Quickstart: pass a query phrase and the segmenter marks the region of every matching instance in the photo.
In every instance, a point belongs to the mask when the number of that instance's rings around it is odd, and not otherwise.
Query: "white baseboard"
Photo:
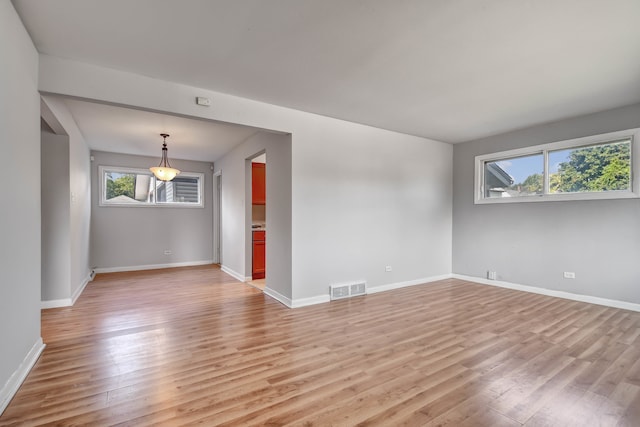
[[[227,266],[221,265],[221,270],[226,273],[230,275],[236,279],[242,282],[250,281],[252,278],[249,276],[244,276],[238,272],[235,271]]]
[[[45,347],[41,337],[38,339],[19,366],[0,390],[0,416],[2,414],[18,390],[32,368],[40,356]]]
[[[88,283],[92,281],[95,276],[91,270],[84,279],[81,284],[71,296],[71,298],[67,298],[50,300],[40,302],[40,308],[44,310],[51,308],[70,307],[75,304],[78,299],[86,287]]]
[[[41,309],[47,309],[64,307],[68,307],[73,305],[72,299],[70,298],[65,298],[67,299],[47,300],[41,301]]]
[[[329,302],[330,300],[330,295],[321,295],[313,297],[296,299],[292,300],[291,308],[297,308],[312,305]]]
[[[201,261],[193,261],[173,263],[159,264],[146,265],[126,266],[120,267],[94,268],[95,273],[105,273],[120,272],[135,271],[146,270],[159,269],[180,267],[193,266],[206,265],[213,264],[213,260],[203,260]]]
[[[370,294],[412,286],[418,285],[451,278],[453,276],[450,274],[445,274],[443,275],[433,276],[424,278],[401,282],[399,282],[367,288],[367,294]]]
[[[95,276],[92,270],[85,278],[80,286],[75,291],[71,298],[62,299],[54,300],[49,300],[41,301],[41,309],[45,309],[65,307],[73,306],[90,281],[92,281]]]
[[[494,286],[555,297],[583,302],[606,306],[640,312],[640,304],[623,301],[609,299],[587,295],[583,295],[537,287],[512,283],[503,281],[493,280],[457,274],[452,274],[451,277],[458,279],[486,285]]]
[[[264,287],[263,293],[273,298],[284,305],[289,308],[293,308],[293,303],[291,299],[287,297],[268,287]]]
[[[328,294],[320,295],[312,297],[296,299],[291,299],[265,286],[264,293],[280,302],[290,308],[296,308],[323,303],[330,302],[330,295]],[[367,289],[367,294],[380,292],[427,283],[451,278],[451,274],[447,274],[443,275],[435,276],[420,279],[383,285],[375,287],[371,287]]]
[[[82,284],[76,290],[73,294],[71,300],[72,300],[71,305],[74,305],[75,303],[86,287],[88,283],[92,281],[95,276],[91,271],[84,279]]]

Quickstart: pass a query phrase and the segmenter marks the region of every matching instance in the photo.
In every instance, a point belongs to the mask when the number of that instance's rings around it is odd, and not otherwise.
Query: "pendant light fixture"
[[[168,157],[168,151],[166,142],[166,138],[171,135],[163,133],[159,135],[163,137],[162,157],[159,166],[155,167],[151,167],[150,170],[156,177],[158,179],[162,181],[170,181],[174,179],[180,172],[178,169],[172,168],[169,162]]]

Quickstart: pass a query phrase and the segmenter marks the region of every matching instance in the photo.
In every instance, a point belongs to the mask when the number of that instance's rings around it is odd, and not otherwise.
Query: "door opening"
[[[263,153],[258,156],[251,159],[251,239],[251,280],[249,284],[263,290],[266,284],[266,241],[267,237],[266,220],[266,205],[267,201],[266,184],[266,153]]]
[[[222,265],[222,246],[221,229],[222,231],[221,223],[222,221],[221,216],[222,208],[221,210],[222,192],[222,177],[221,170],[213,174],[213,223],[213,262]]]

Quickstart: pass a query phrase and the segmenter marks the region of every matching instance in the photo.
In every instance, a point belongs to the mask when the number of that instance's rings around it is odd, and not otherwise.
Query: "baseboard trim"
[[[251,276],[244,276],[238,272],[226,266],[222,265],[220,266],[221,270],[226,273],[238,280],[242,282],[246,282],[251,280]]]
[[[18,368],[0,390],[0,416],[2,414],[13,398],[40,356],[45,347],[42,338],[38,338]]]
[[[60,299],[56,300],[47,300],[41,301],[41,309],[46,309],[66,307],[73,306],[90,281],[92,281],[95,276],[93,269],[85,278],[80,286],[75,291],[71,298]]]
[[[330,295],[328,294],[305,298],[295,299],[290,299],[267,287],[266,287],[263,292],[290,308],[296,308],[330,302]],[[375,287],[371,287],[367,289],[367,294],[371,294],[405,287],[423,284],[440,280],[448,279],[452,278],[451,274],[445,274],[443,275],[435,276],[403,282],[399,282]]]
[[[77,300],[80,296],[90,281],[92,281],[95,276],[96,275],[92,273],[94,272],[89,272],[88,274],[83,281],[83,283],[76,290],[72,296],[71,301],[71,305],[74,305]]]
[[[50,309],[55,308],[68,307],[73,305],[73,302],[71,298],[67,298],[65,299],[49,300],[41,301],[41,309]]]
[[[279,302],[289,308],[294,308],[293,305],[293,301],[289,298],[268,287],[264,287],[263,293]]]
[[[94,268],[95,273],[101,273],[124,272],[133,271],[148,270],[170,268],[206,265],[213,264],[213,260],[202,260],[200,261],[193,261],[173,263],[159,264],[146,265],[126,266],[120,267]]]
[[[263,291],[266,295],[273,298],[284,305],[289,308],[297,308],[323,303],[330,302],[330,295],[322,295],[308,298],[294,299],[289,298],[270,288],[265,287]]]
[[[441,280],[449,279],[453,276],[450,274],[444,274],[442,275],[434,276],[402,282],[398,282],[374,287],[369,287],[367,290],[367,294],[370,294],[387,291],[412,286],[424,284]]]
[[[296,308],[329,302],[330,302],[330,295],[321,295],[313,297],[296,299],[292,300],[291,308]]]
[[[452,278],[463,280],[480,284],[493,286],[538,294],[566,299],[588,303],[640,312],[640,304],[623,301],[609,299],[587,295],[583,295],[537,287],[526,285],[522,285],[504,281],[493,280],[457,274],[451,274]]]

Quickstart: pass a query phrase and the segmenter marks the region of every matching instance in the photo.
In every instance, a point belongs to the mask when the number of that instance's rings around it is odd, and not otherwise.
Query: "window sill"
[[[102,207],[118,207],[131,208],[129,207],[138,208],[185,208],[189,209],[198,208],[204,208],[204,204],[182,204],[178,203],[168,204],[157,203],[159,204],[145,203],[136,204],[134,203],[114,203],[102,202],[97,206]]]
[[[541,202],[555,202],[601,200],[624,199],[635,199],[640,198],[640,195],[636,193],[628,191],[609,191],[611,192],[591,193],[554,194],[531,196],[492,198],[483,198],[475,200],[475,204],[493,204],[516,203]]]

